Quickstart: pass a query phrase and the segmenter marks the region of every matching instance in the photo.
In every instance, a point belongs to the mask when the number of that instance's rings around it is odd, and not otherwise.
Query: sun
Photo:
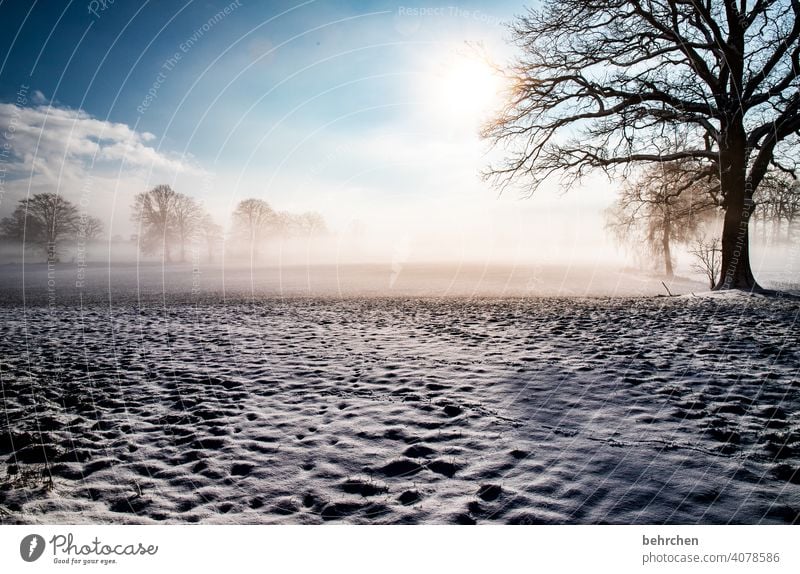
[[[484,59],[462,54],[454,54],[438,64],[432,75],[430,90],[430,99],[437,113],[449,120],[460,122],[479,123],[487,118],[498,109],[501,103],[502,87],[501,77],[493,67]]]

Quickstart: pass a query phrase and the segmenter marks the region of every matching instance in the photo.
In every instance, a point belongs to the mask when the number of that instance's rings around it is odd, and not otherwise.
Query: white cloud
[[[75,203],[83,199],[89,211],[105,220],[109,229],[116,226],[121,233],[127,233],[127,207],[133,194],[157,183],[175,184],[179,180],[203,178],[207,175],[192,159],[160,151],[153,146],[157,136],[146,132],[139,132],[127,125],[94,118],[84,111],[42,104],[31,107],[21,107],[4,102],[0,107],[0,161],[3,177],[0,181],[0,216],[10,213],[17,201],[28,195],[43,192],[58,192]],[[36,90],[31,97],[32,102],[46,101],[45,96]],[[87,194],[91,194],[91,201],[86,201]]]
[[[106,121],[94,118],[83,111],[42,105],[34,107],[21,108],[11,104],[0,104],[0,126],[16,160],[14,167],[16,171],[38,174],[36,166],[45,164],[51,169],[58,165],[60,171],[69,171],[77,169],[91,169],[104,162],[124,162],[127,168],[162,169],[178,172],[193,169],[186,160],[169,156],[146,144],[156,139],[153,134],[136,132],[125,124]]]

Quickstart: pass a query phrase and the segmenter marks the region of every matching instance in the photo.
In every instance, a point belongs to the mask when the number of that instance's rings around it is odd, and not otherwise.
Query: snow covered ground
[[[164,294],[96,290],[79,299],[61,292],[54,302],[39,291],[28,293],[24,307],[9,280],[0,284],[0,523],[324,523],[800,523],[800,447],[797,301],[750,297],[618,297],[612,298],[356,296],[248,296],[247,287],[225,296],[194,296],[177,288]]]

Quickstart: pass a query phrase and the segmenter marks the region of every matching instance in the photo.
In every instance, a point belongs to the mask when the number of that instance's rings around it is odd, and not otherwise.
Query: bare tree
[[[327,231],[327,226],[322,216],[315,212],[306,212],[298,214],[287,212],[278,212],[276,216],[277,224],[277,232],[284,237],[302,237],[307,238],[315,236],[324,235]]]
[[[328,229],[324,218],[318,212],[305,212],[296,216],[296,227],[300,235],[305,237],[320,236],[328,233]]]
[[[234,232],[248,243],[251,259],[257,258],[260,244],[270,232],[276,229],[278,222],[278,216],[266,201],[253,198],[249,198],[239,202],[232,215],[233,220]]]
[[[199,234],[206,244],[207,256],[209,262],[214,262],[215,254],[218,250],[223,239],[223,231],[221,226],[214,222],[209,213],[204,213],[199,228]]]
[[[715,211],[715,206],[705,187],[696,180],[696,165],[690,162],[671,162],[651,165],[643,171],[639,177],[625,184],[616,202],[607,213],[607,226],[614,234],[619,242],[631,245],[636,249],[644,249],[651,256],[662,259],[666,276],[671,278],[674,274],[672,250],[674,244],[687,243],[696,233],[700,225],[712,217]]]
[[[59,261],[59,245],[68,235],[76,230],[79,220],[78,211],[75,205],[58,194],[54,193],[41,193],[20,201],[17,207],[10,217],[4,218],[2,222],[3,233],[7,237],[21,241],[26,244],[32,244],[42,249],[50,261]]]
[[[131,217],[133,221],[139,224],[139,240],[141,248],[145,253],[161,252],[166,261],[171,261],[170,244],[175,234],[174,223],[174,211],[180,195],[167,185],[159,185],[146,192],[141,192],[135,196]]]
[[[765,176],[763,181],[756,194],[757,203],[754,211],[753,218],[761,228],[762,238],[767,239],[767,228],[771,227],[771,235],[773,240],[779,240],[781,229],[785,229],[785,240],[791,240],[790,235],[795,221],[800,218],[800,184],[786,174],[775,170],[770,170]]]
[[[4,239],[22,242],[28,237],[37,237],[42,234],[41,223],[29,213],[24,201],[21,200],[10,216],[3,218],[0,222],[0,227]]]
[[[84,239],[90,241],[98,240],[102,235],[104,228],[102,220],[96,217],[83,214],[79,216],[76,230],[78,238]]]
[[[695,256],[696,260],[692,267],[696,271],[704,275],[708,279],[710,288],[713,289],[720,271],[722,261],[721,252],[721,244],[719,239],[715,237],[710,239],[704,234],[699,234],[694,240],[689,251]]]
[[[296,228],[296,216],[290,212],[280,211],[275,213],[273,224],[270,230],[270,234],[278,236],[283,238],[287,238],[295,234]]]
[[[643,162],[690,160],[701,162],[706,168],[697,177],[717,173],[719,186],[709,190],[724,210],[721,274],[715,288],[758,289],[749,261],[749,222],[754,206],[753,197],[771,163],[792,174],[795,166],[789,151],[797,145],[800,132],[800,2],[796,0],[545,0],[541,9],[532,9],[512,25],[512,34],[522,54],[508,71],[514,82],[511,97],[503,113],[483,131],[485,136],[508,147],[507,160],[490,168],[487,174],[502,186],[519,179],[529,183],[531,191],[556,172],[566,174],[568,185],[595,168],[613,174],[617,167]]]
[[[172,212],[170,222],[174,229],[174,234],[180,249],[180,262],[186,262],[186,244],[194,238],[198,232],[203,219],[204,213],[202,207],[195,199],[183,194],[177,193],[172,208]]]

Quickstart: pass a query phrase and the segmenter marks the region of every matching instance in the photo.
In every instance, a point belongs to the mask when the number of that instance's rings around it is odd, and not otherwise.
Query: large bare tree
[[[594,168],[614,172],[616,168],[641,162],[695,160],[717,173],[718,185],[714,192],[725,212],[722,236],[722,268],[716,288],[758,289],[749,261],[749,220],[754,208],[753,196],[771,164],[792,174],[795,167],[791,150],[796,148],[800,131],[800,0],[545,0],[541,9],[529,11],[512,25],[512,34],[522,54],[508,70],[515,80],[509,104],[483,134],[507,148],[506,161],[491,167],[487,173],[501,185],[523,179],[534,189],[557,171],[567,175],[569,185]]]

